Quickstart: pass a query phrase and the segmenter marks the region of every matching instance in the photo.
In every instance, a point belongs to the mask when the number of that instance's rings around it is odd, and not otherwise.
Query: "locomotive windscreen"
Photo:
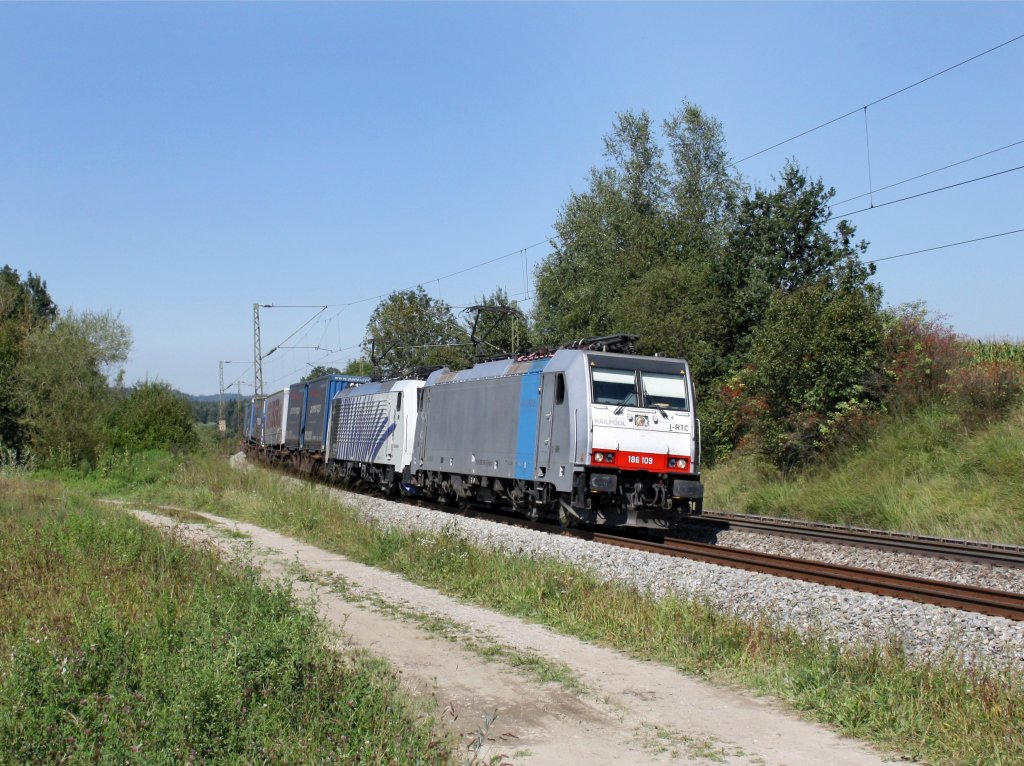
[[[624,405],[636,405],[638,400],[637,395],[635,371],[628,371],[596,367],[592,368],[593,402],[601,404]]]
[[[657,372],[641,371],[641,387],[645,406],[654,408],[687,411],[688,407],[687,394],[687,386],[685,376],[678,374],[669,374]]]
[[[635,406],[668,410],[685,411],[689,409],[687,380],[683,371],[664,372],[660,371],[619,369],[607,367],[591,366],[591,373],[593,403],[621,406]]]

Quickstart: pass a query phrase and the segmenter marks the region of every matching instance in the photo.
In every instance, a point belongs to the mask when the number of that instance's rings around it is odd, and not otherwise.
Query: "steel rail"
[[[598,542],[671,556],[683,557],[726,566],[886,596],[1024,621],[1024,594],[1020,594],[854,567],[806,560],[708,544],[674,540],[658,543],[626,539],[602,533],[593,533],[590,539]]]
[[[1024,621],[1024,595],[978,587],[783,556],[670,538],[661,543],[576,528],[568,528],[467,508],[462,511],[466,515],[510,525],[658,554],[689,559],[804,581],[886,596]]]
[[[660,543],[601,532],[574,528],[567,529],[549,524],[525,521],[507,516],[485,512],[472,512],[473,516],[491,521],[652,553],[689,559],[761,573],[879,595],[986,614],[1024,622],[1024,595],[974,586],[809,560],[703,543],[672,539]]]
[[[966,561],[994,566],[1024,568],[1024,551],[1023,547],[915,535],[911,534],[825,524],[803,521],[719,512],[705,512],[702,516],[687,519],[688,523],[707,526],[720,526],[727,529],[752,531],[764,534],[783,536],[939,558]]]

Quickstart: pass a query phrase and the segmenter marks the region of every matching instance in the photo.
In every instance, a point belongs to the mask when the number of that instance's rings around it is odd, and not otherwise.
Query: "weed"
[[[500,611],[546,624],[562,632],[615,647],[639,657],[772,695],[847,733],[934,763],[970,763],[979,766],[1024,762],[1024,741],[1019,736],[1019,724],[1024,718],[1024,693],[1017,675],[983,676],[950,663],[914,664],[895,646],[845,648],[770,625],[752,625],[700,603],[671,598],[658,600],[623,585],[600,582],[590,574],[560,562],[528,559],[476,548],[453,533],[426,537],[362,522],[355,512],[338,504],[323,489],[281,480],[281,476],[264,470],[233,471],[222,461],[196,458],[164,485],[141,488],[138,494],[179,505],[210,508],[223,515],[269,527],[362,562],[394,571],[413,581]],[[952,446],[934,437],[946,433],[943,418],[957,419],[932,409],[932,417],[910,420],[931,452],[915,457],[921,464],[956,460]],[[857,504],[835,510],[848,515],[865,505],[864,477],[878,475],[898,460],[884,461],[850,474],[848,496]],[[1005,454],[990,444],[985,460],[1019,460],[1019,449]],[[958,450],[977,456],[986,449],[961,442]],[[784,486],[791,498],[800,496],[790,485]]]
[[[227,564],[211,552],[176,543],[118,511],[102,509],[51,484],[17,480],[0,507],[0,557],[5,585],[0,591],[0,764],[248,762],[322,763],[326,761],[436,764],[451,763],[452,750],[432,720],[400,698],[397,679],[386,665],[361,654],[337,655],[310,607],[296,605],[287,587],[262,585],[255,569]]]

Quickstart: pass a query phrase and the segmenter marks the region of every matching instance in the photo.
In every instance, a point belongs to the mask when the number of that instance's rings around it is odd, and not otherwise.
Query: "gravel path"
[[[174,529],[182,539],[239,551],[271,577],[289,579],[297,595],[313,598],[322,617],[339,630],[347,644],[364,648],[387,659],[409,687],[432,695],[448,724],[468,741],[485,732],[473,763],[499,763],[505,766],[588,766],[595,764],[691,764],[710,766],[882,766],[887,760],[868,746],[802,720],[767,700],[716,687],[655,663],[637,661],[611,650],[557,634],[545,628],[457,601],[384,572],[256,526],[200,513],[215,526],[184,523],[143,511],[133,512],[146,523]],[[516,653],[531,653],[565,666],[582,685],[582,693],[574,693],[557,683],[543,683],[499,659],[489,661],[467,647],[464,638]],[[429,615],[457,626],[455,640],[435,634],[409,615]],[[496,716],[489,728],[482,721]]]

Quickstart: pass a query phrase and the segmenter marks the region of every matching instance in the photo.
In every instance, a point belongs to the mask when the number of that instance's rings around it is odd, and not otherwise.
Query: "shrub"
[[[878,294],[872,289],[835,289],[823,282],[772,297],[764,323],[754,331],[749,378],[749,394],[764,401],[763,409],[756,417],[754,433],[760,436],[760,448],[778,467],[787,469],[809,461],[823,449],[822,427],[832,420],[833,437],[842,420],[833,416],[839,408],[871,400],[868,384],[877,373],[883,336],[883,324],[878,308]]]
[[[950,371],[964,363],[966,356],[962,343],[950,326],[939,317],[930,315],[923,303],[915,302],[890,309],[884,314],[885,330],[882,349],[883,359],[881,378],[877,383],[886,405],[895,411],[907,411],[940,395],[949,378]]]
[[[176,448],[190,449],[196,446],[198,438],[193,427],[192,408],[182,395],[172,389],[169,384],[159,381],[146,382],[137,385],[118,407],[111,420],[111,444],[114,449],[138,450]]]
[[[966,425],[970,426],[995,420],[1005,415],[1021,398],[1024,388],[1024,370],[1015,363],[1007,361],[992,361],[958,368],[951,373],[945,388],[947,397],[961,413]]]

